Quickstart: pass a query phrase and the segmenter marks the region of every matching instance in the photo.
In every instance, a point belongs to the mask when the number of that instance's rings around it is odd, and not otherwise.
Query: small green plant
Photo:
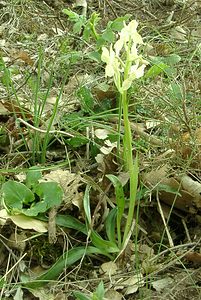
[[[101,281],[93,294],[89,296],[88,297],[85,293],[81,292],[78,291],[74,292],[74,296],[75,296],[77,300],[103,300],[104,298],[105,291],[103,282]]]
[[[10,180],[4,183],[1,188],[2,200],[3,205],[10,215],[17,215],[22,214],[26,216],[37,216],[42,213],[44,213],[49,209],[54,206],[60,205],[62,201],[63,192],[61,188],[58,183],[54,182],[38,182],[42,177],[42,172],[34,168],[30,168],[26,176],[26,180],[25,184],[16,181]]]
[[[111,43],[109,50],[105,47],[102,48],[102,55],[101,57],[102,61],[106,63],[105,74],[106,77],[112,77],[120,96],[119,119],[120,120],[123,111],[124,129],[123,150],[124,152],[125,170],[129,171],[130,182],[130,195],[128,215],[126,222],[123,238],[123,242],[121,239],[121,222],[125,207],[125,201],[122,187],[120,181],[114,176],[108,175],[115,187],[117,203],[117,222],[118,244],[122,247],[124,246],[132,226],[138,182],[138,160],[133,158],[132,139],[128,108],[129,106],[127,93],[133,81],[143,76],[145,67],[148,63],[138,53],[138,45],[143,43],[142,38],[137,31],[138,22],[133,20],[127,25],[125,24],[119,35],[119,39],[112,45]],[[119,123],[119,129],[120,127],[120,121]]]
[[[96,12],[93,12],[89,18],[83,15],[80,15],[68,9],[64,9],[63,11],[68,17],[71,22],[74,23],[73,28],[73,33],[81,35],[85,42],[87,42],[91,39],[95,41],[94,50],[96,51],[88,52],[87,57],[96,61],[100,63],[101,61],[101,47],[109,43],[113,43],[115,40],[115,34],[123,28],[125,20],[126,22],[132,16],[128,14],[122,17],[119,17],[112,21],[108,21],[106,28],[103,30],[98,30],[98,25],[101,18],[99,16]]]

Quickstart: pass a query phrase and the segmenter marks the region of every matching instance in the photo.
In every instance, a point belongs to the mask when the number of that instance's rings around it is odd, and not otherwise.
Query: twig
[[[27,122],[20,118],[17,118],[16,121],[22,123],[28,127],[36,131],[43,133],[47,133],[47,132],[51,134],[60,134],[65,135],[69,137],[73,137],[75,136],[71,134],[63,131],[57,130],[51,130],[49,131],[40,129],[35,127]]]
[[[109,7],[110,7],[116,18],[118,18],[118,16],[114,9],[109,0],[106,0],[107,3]]]
[[[165,229],[168,239],[170,247],[174,247],[174,244],[172,238],[168,229],[167,223],[166,223],[164,215],[160,202],[158,194],[158,190],[157,193],[156,197],[159,210],[162,220],[164,224]]]

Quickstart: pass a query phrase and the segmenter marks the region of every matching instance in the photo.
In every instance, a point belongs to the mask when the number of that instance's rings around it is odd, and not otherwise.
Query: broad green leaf
[[[84,136],[79,135],[81,136],[76,136],[65,140],[65,143],[75,148],[80,147],[86,145],[89,141],[89,139]]]
[[[105,240],[97,233],[93,230],[92,230],[91,234],[91,238],[93,245],[99,249],[101,249],[108,253],[115,253],[119,252],[119,249],[117,245],[116,244],[116,243],[106,240]]]
[[[25,215],[32,216],[36,216],[40,213],[44,213],[45,212],[50,208],[54,206],[58,206],[60,205],[62,201],[63,191],[61,187],[55,182],[43,182],[34,187],[34,191],[39,197],[39,202],[33,204],[30,208],[21,210]]]
[[[171,54],[171,55],[164,57],[164,63],[168,64],[169,66],[173,66],[179,62],[181,61],[181,57],[179,55],[175,54]]]
[[[87,232],[86,225],[84,224],[74,217],[70,215],[63,215],[57,214],[56,219],[56,223],[59,227],[60,226],[73,229],[83,233],[86,235],[87,235]],[[48,222],[48,218],[44,216],[38,216],[40,217],[36,217],[40,220]]]
[[[24,204],[28,204],[33,202],[35,198],[34,195],[30,189],[23,184],[18,182],[9,180],[10,181],[8,181],[2,185],[2,189],[1,190],[3,194],[3,200],[5,205],[7,209],[11,211],[14,210],[20,211],[22,209],[23,205]]]
[[[80,18],[73,26],[73,33],[76,34],[80,34],[83,27],[86,21],[85,17],[83,15],[82,17],[84,18]]]
[[[111,29],[107,29],[102,35],[102,38],[106,41],[112,43],[113,43],[115,39],[115,35],[113,31]]]
[[[86,56],[90,59],[95,61],[99,63],[101,62],[101,54],[97,51],[93,51],[86,54]]]
[[[132,16],[131,14],[126,14],[125,16],[116,18],[115,20],[111,21],[108,22],[108,26],[107,27],[109,26],[112,30],[118,31],[122,31],[121,30],[124,26],[124,21],[128,21]]]
[[[169,92],[170,97],[174,100],[175,99],[181,100],[183,97],[182,88],[179,84],[175,83],[171,83],[170,85]]]
[[[150,69],[145,73],[144,77],[147,78],[154,78],[158,76],[160,74],[165,72],[169,67],[168,65],[162,62],[159,63],[150,67]]]
[[[39,276],[33,281],[28,282],[24,283],[24,286],[28,288],[38,288],[48,283],[52,280],[53,280],[57,279],[60,274],[62,274],[65,269],[72,265],[79,260],[85,255],[98,254],[104,255],[110,257],[104,250],[98,249],[99,248],[89,246],[88,248],[84,247],[81,247],[83,246],[71,249],[63,254],[62,255],[51,268],[46,271],[46,272]]]

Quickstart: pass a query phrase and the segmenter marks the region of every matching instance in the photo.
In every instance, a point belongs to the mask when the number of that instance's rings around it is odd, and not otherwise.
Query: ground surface
[[[32,221],[36,219],[38,223],[14,218],[14,209],[9,218],[5,213],[5,189],[1,188],[1,194],[0,237],[1,243],[0,247],[1,299],[88,299],[74,296],[73,291],[79,291],[92,299],[104,299],[99,296],[95,298],[95,291],[100,281],[104,283],[105,299],[190,299],[195,300],[201,298],[201,245],[200,241],[201,223],[201,132],[200,128],[201,90],[200,76],[201,44],[201,1],[184,0],[116,1],[87,1],[87,17],[95,12],[100,14],[101,19],[97,30],[101,32],[110,21],[129,13],[131,19],[137,19],[144,42],[142,53],[150,63],[144,79],[136,82],[130,89],[130,118],[132,130],[134,154],[138,151],[140,170],[139,174],[138,213],[134,214],[137,221],[125,250],[116,260],[114,253],[107,255],[102,252],[88,257],[81,251],[80,259],[74,259],[76,255],[69,251],[94,244],[85,233],[86,209],[82,208],[86,185],[91,186],[90,199],[92,227],[106,240],[105,221],[109,212],[115,205],[114,189],[105,175],[116,174],[125,185],[125,195],[129,197],[126,185],[128,179],[122,167],[122,158],[118,157],[114,142],[118,132],[117,96],[112,82],[105,79],[103,65],[87,55],[96,48],[94,40],[83,40],[83,29],[75,34],[73,24],[63,12],[64,8],[71,9],[81,15],[85,12],[85,1],[56,1],[9,0],[0,2],[0,48],[2,60],[0,66],[0,132],[1,186],[9,180],[29,185],[24,173],[32,166],[38,167],[45,182],[57,182],[62,188],[64,195],[62,203],[33,216]],[[10,205],[19,210],[15,203],[23,193],[17,184],[12,191]],[[31,278],[49,281],[46,285],[25,285]],[[72,225],[73,221],[65,216],[73,216],[82,225]],[[102,135],[110,135],[110,144]],[[19,209],[31,209],[30,203]],[[97,154],[102,154],[102,160],[97,160]],[[40,277],[46,271],[47,277]],[[103,88],[107,82],[109,89]]]

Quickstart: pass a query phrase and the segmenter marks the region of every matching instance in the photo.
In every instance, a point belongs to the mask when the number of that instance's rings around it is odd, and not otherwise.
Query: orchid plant
[[[138,54],[138,45],[143,44],[142,36],[137,31],[138,21],[132,20],[127,26],[124,22],[124,26],[119,34],[118,40],[113,44],[111,44],[109,49],[102,47],[102,51],[101,60],[106,63],[105,72],[105,77],[113,77],[115,85],[120,95],[120,115],[123,110],[124,130],[124,136],[123,145],[124,149],[125,169],[129,172],[130,182],[130,198],[128,216],[125,227],[122,246],[124,247],[132,227],[133,217],[137,190],[138,176],[138,165],[137,158],[133,160],[132,142],[131,125],[130,127],[128,108],[128,98],[127,94],[128,90],[131,86],[133,81],[143,76],[145,68],[148,63],[142,56]],[[117,228],[121,225],[117,223]]]

